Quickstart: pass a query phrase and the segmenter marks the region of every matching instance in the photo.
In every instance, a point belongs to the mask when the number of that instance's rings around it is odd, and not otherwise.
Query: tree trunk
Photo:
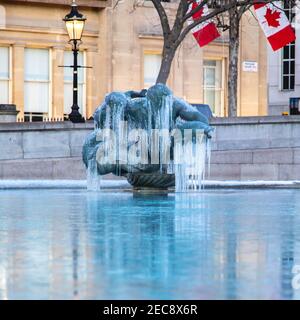
[[[228,113],[229,117],[237,117],[237,109],[238,73],[239,56],[240,34],[239,25],[240,21],[240,17],[237,8],[232,8],[229,12],[230,25],[229,34],[229,62],[228,85]]]
[[[162,56],[162,61],[159,73],[157,78],[156,83],[159,83],[166,84],[170,73],[172,62],[174,58],[176,50],[176,48],[168,47],[169,48],[164,48]]]

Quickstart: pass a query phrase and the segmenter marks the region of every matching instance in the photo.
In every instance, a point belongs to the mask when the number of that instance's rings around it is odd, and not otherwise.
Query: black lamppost
[[[73,0],[71,7],[71,12],[62,20],[65,22],[67,31],[70,39],[69,41],[72,45],[72,49],[74,56],[74,65],[72,66],[73,72],[73,100],[72,111],[69,115],[69,120],[74,123],[81,123],[86,122],[82,116],[79,111],[78,100],[78,68],[82,67],[78,65],[78,59],[79,45],[80,45],[84,27],[86,19],[81,13],[79,13],[77,5],[75,0]]]

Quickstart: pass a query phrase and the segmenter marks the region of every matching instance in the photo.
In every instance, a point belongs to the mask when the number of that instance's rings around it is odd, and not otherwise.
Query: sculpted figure
[[[209,139],[213,130],[206,116],[185,101],[181,99],[174,97],[170,89],[166,86],[162,84],[157,84],[148,90],[144,90],[140,92],[130,91],[124,93],[116,92],[107,95],[103,103],[94,113],[95,129],[86,139],[83,149],[83,161],[87,167],[90,161],[97,161],[98,174],[102,175],[112,173],[118,175],[127,176],[136,173],[155,173],[159,174],[163,170],[165,173],[167,169],[159,163],[153,164],[144,164],[128,165],[127,160],[122,158],[122,151],[119,155],[116,150],[106,141],[107,137],[103,133],[109,129],[118,136],[120,135],[120,123],[127,123],[127,130],[138,129],[142,129],[148,131],[155,129],[165,129],[171,131],[175,129],[202,129],[208,139]],[[126,136],[116,142],[126,144],[125,148],[129,148],[140,142],[141,136],[130,138]],[[108,153],[112,153],[117,154],[114,164],[100,160],[109,157]]]

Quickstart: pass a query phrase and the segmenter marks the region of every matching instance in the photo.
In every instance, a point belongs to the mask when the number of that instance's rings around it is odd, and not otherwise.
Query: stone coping
[[[87,189],[87,180],[0,180],[0,190],[15,190],[38,189]],[[266,189],[283,188],[300,189],[300,181],[236,181],[232,180],[228,181],[215,181],[209,180],[204,182],[205,189]],[[133,191],[132,186],[125,180],[102,180],[101,184],[104,191],[114,190],[119,191]],[[173,193],[172,189],[169,193]]]
[[[300,123],[300,116],[295,115],[297,116],[257,116],[249,117],[223,118],[214,118],[210,121],[212,126],[216,125],[220,125],[218,126],[224,125],[228,126],[229,125],[253,124],[255,125],[260,124],[283,124],[296,123]]]
[[[34,131],[49,130],[47,131],[56,130],[75,130],[73,129],[80,130],[93,130],[94,126],[94,122],[92,121],[86,121],[86,123],[82,123],[74,124],[69,121],[64,121],[66,122],[22,122],[4,123],[0,123],[0,132],[11,132],[30,131]]]
[[[0,180],[0,190],[17,190],[22,189],[20,190],[27,189],[87,189],[87,180]],[[104,189],[109,190],[113,189],[113,190],[117,189],[119,190],[132,188],[129,183],[125,180],[102,180],[101,183]]]
[[[88,121],[82,124],[74,124],[68,121],[63,122],[43,122],[11,123],[0,123],[0,132],[18,131],[22,131],[59,130],[93,130],[94,126],[94,121]],[[226,118],[215,118],[211,120],[211,125],[214,126],[243,125],[244,123],[245,125],[272,124],[287,124],[300,123],[300,116],[266,116],[262,117],[248,117]]]

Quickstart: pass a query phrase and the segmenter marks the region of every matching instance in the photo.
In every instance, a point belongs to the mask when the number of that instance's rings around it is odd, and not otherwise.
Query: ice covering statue
[[[175,131],[182,133],[179,144],[181,146],[186,131],[192,132],[190,145],[196,144],[195,132],[202,132],[201,141],[197,143],[202,146],[199,150],[198,159],[201,164],[196,175],[202,174],[198,179],[203,179],[205,161],[207,154],[207,142],[210,138],[213,130],[206,116],[182,99],[176,98],[168,87],[162,84],[158,84],[140,92],[130,91],[124,93],[118,92],[113,92],[107,95],[103,103],[94,113],[95,130],[87,137],[83,149],[83,160],[87,168],[93,168],[95,175],[105,175],[111,173],[120,176],[125,176],[134,186],[145,187],[165,188],[174,186],[176,173],[175,158],[185,157],[188,153],[183,149],[176,153],[176,142],[173,136],[162,136],[155,134],[159,132],[170,133]],[[192,174],[186,174],[185,179],[178,177],[178,183],[185,184]],[[156,158],[153,162],[153,150],[157,150]],[[143,155],[143,161],[137,161],[136,158],[141,159]],[[188,187],[179,186],[183,189]]]

